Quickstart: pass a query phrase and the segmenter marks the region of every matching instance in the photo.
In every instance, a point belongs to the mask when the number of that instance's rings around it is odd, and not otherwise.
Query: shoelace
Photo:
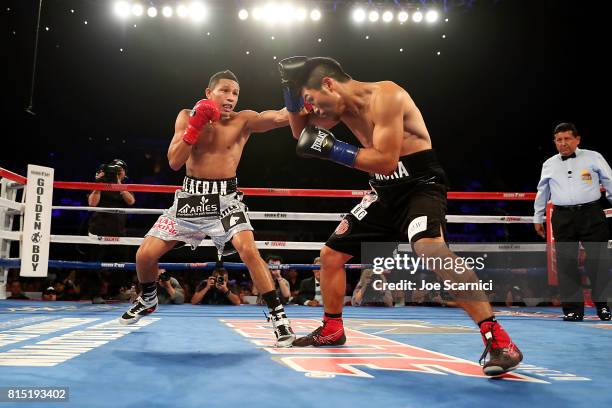
[[[487,338],[487,343],[484,351],[481,356],[479,360],[479,364],[483,367],[486,363],[486,357],[491,350],[492,346],[493,338],[493,333],[490,331],[484,334],[485,338]],[[486,335],[491,335],[489,336]]]

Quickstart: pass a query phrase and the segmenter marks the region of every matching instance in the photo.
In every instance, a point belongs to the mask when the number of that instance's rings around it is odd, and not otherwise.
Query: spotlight
[[[140,4],[135,4],[133,5],[132,6],[131,11],[134,16],[140,17],[144,13],[144,9],[142,5]]]
[[[368,15],[368,18],[370,22],[375,22],[379,20],[379,14],[378,12],[374,10],[375,11],[370,11]]]
[[[437,21],[439,17],[439,13],[435,10],[429,10],[426,14],[426,16],[425,17],[427,22],[432,23],[436,22]]]
[[[403,23],[407,21],[409,17],[408,13],[404,11],[400,11],[398,14],[398,21],[401,23]]]
[[[205,16],[206,11],[202,3],[198,2],[192,2],[189,7],[189,12],[190,16],[194,21],[198,22],[203,20]]]
[[[366,14],[365,10],[361,8],[358,8],[353,11],[352,16],[353,20],[358,23],[365,21],[366,15]]]
[[[418,11],[417,11],[413,14],[412,18],[415,23],[419,23],[423,20],[423,16],[422,12]]]
[[[130,5],[125,1],[119,1],[115,3],[114,7],[114,11],[117,16],[121,18],[127,18],[130,14]]]
[[[278,21],[279,17],[279,11],[275,3],[269,3],[264,7],[263,16],[267,23],[272,24],[276,23]]]
[[[238,14],[239,19],[242,20],[246,20],[248,18],[249,14],[247,10],[245,9],[241,9]]]
[[[295,19],[298,21],[305,21],[308,13],[306,12],[308,11],[304,8],[300,8],[295,11]]]
[[[178,16],[181,18],[185,18],[187,17],[189,13],[188,9],[185,5],[179,4],[177,7],[176,11]]]
[[[393,13],[390,11],[385,11],[382,16],[382,20],[386,23],[388,23],[392,21],[393,19]]]
[[[278,11],[279,16],[281,23],[286,24],[292,23],[296,16],[296,12],[294,8],[291,4],[287,3],[286,3],[282,5]]]
[[[263,11],[261,8],[257,7],[256,7],[252,10],[252,15],[254,20],[258,21],[262,19],[263,17]]]
[[[313,21],[317,21],[321,19],[321,14],[320,10],[317,9],[313,9],[310,14],[310,17]]]
[[[156,17],[158,13],[156,8],[154,7],[149,7],[147,10],[147,15],[152,18]]]
[[[167,18],[168,18],[172,17],[173,13],[173,11],[172,7],[168,6],[164,6],[162,9],[162,15]]]

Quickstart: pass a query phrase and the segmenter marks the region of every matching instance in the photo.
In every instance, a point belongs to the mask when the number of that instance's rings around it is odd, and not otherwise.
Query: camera
[[[99,167],[98,172],[103,172],[104,176],[98,180],[99,182],[112,183],[117,183],[119,174],[121,173],[122,167],[116,164],[104,164]]]
[[[170,279],[170,277],[168,273],[166,272],[164,272],[160,274],[159,277],[161,281],[169,281]]]
[[[216,279],[216,285],[223,285],[224,283],[224,275],[218,275]]]

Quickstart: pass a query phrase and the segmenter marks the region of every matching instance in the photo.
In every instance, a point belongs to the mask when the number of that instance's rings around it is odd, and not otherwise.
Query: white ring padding
[[[25,204],[17,202],[4,198],[0,197],[0,207],[3,207],[15,210],[20,213],[23,213],[25,208]]]
[[[317,221],[334,222],[341,221],[346,214],[344,213],[322,213],[300,212],[274,212],[248,211],[250,220],[308,221]],[[529,224],[533,223],[533,216],[501,216],[479,215],[446,215],[447,222],[452,223],[496,223],[509,224],[516,223]],[[52,210],[75,210],[110,213],[137,214],[162,214],[163,209],[125,208],[77,207],[79,206],[53,206]]]
[[[546,250],[546,243],[513,243],[500,243],[478,244],[463,243],[450,245],[451,250],[459,252],[541,252]],[[112,245],[122,245],[139,246],[142,242],[144,238],[130,237],[111,237],[68,235],[50,235],[50,241],[54,243],[77,244]],[[291,250],[320,250],[324,244],[323,242],[268,241],[256,241],[256,245],[260,249]],[[19,241],[23,233],[16,231],[0,231],[0,239],[6,239],[14,241]],[[201,242],[200,247],[210,247],[214,246],[211,240],[206,239]],[[407,244],[401,244],[399,247],[400,251],[411,252],[411,247]]]

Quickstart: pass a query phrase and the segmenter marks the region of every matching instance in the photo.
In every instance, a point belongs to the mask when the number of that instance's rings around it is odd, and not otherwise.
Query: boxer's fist
[[[211,100],[203,99],[198,101],[191,111],[188,126],[183,135],[183,140],[187,143],[191,145],[197,142],[200,132],[208,122],[214,122],[220,120],[220,111],[216,103]]]
[[[306,126],[301,133],[296,146],[296,152],[299,156],[309,158],[315,157],[329,160],[351,167],[353,167],[359,149],[357,147],[342,141],[337,140],[329,130],[312,126]]]
[[[284,59],[279,62],[279,70],[281,78],[281,84],[283,88],[283,95],[286,107],[289,112],[299,112],[303,106],[303,99],[300,92],[301,91],[300,87],[305,64],[308,58],[304,56],[296,56]]]

